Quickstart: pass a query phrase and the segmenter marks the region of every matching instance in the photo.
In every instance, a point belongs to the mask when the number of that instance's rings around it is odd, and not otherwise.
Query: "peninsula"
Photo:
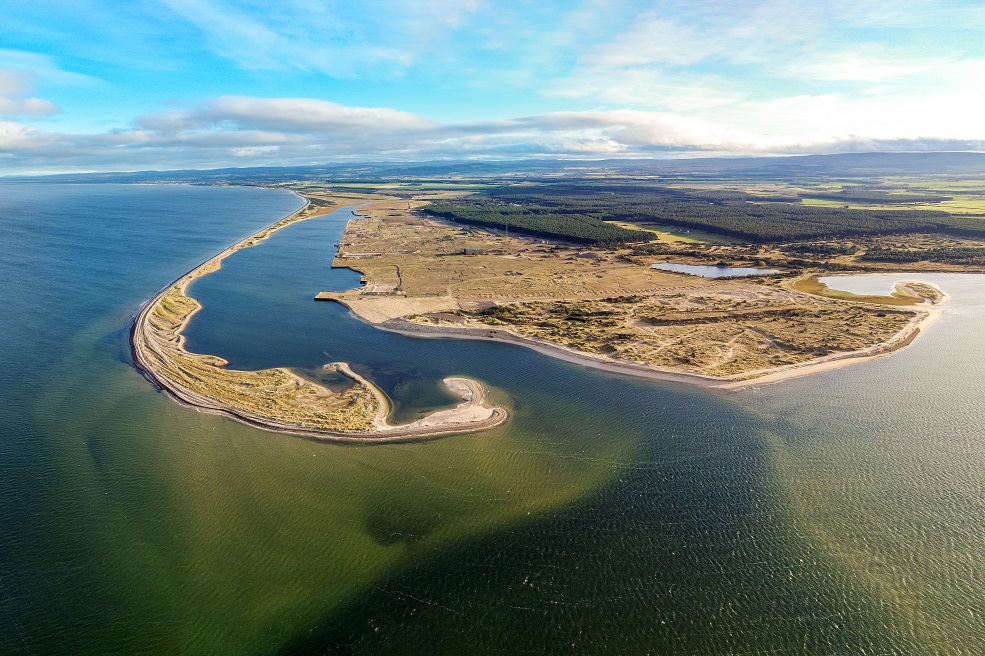
[[[340,373],[353,381],[349,388],[337,393],[284,368],[247,371],[228,369],[226,361],[216,356],[192,353],[186,350],[182,330],[202,305],[185,293],[188,285],[195,279],[220,269],[222,261],[237,250],[252,247],[287,225],[328,213],[346,201],[359,201],[363,199],[308,193],[306,205],[293,214],[231,246],[164,288],[141,308],[133,323],[130,342],[134,364],[147,378],[178,401],[204,412],[220,414],[263,429],[294,434],[321,440],[352,443],[413,441],[492,428],[506,420],[507,411],[490,403],[482,386],[471,379],[448,377],[444,381],[449,390],[463,399],[456,408],[438,411],[407,425],[389,424],[389,403],[382,391],[342,362],[327,363],[324,369]]]
[[[985,234],[972,217],[929,210],[898,210],[890,193],[879,197],[886,207],[877,211],[809,206],[775,188],[682,191],[635,182],[515,183],[493,188],[445,183],[391,183],[375,185],[281,184],[306,198],[306,207],[232,246],[170,284],[142,307],[132,327],[132,359],[145,376],[180,402],[266,429],[334,441],[369,443],[416,440],[486,429],[506,421],[507,411],[490,403],[479,382],[449,377],[444,382],[463,402],[403,426],[389,423],[390,405],[384,393],[341,361],[323,365],[352,381],[348,388],[336,392],[286,368],[239,372],[214,355],[190,353],[181,332],[201,306],[185,292],[190,281],[219,269],[225,256],[256,244],[287,225],[359,202],[340,240],[332,266],[359,271],[364,285],[348,291],[318,293],[317,299],[342,303],[357,317],[381,329],[424,338],[455,338],[508,341],[583,365],[634,376],[731,389],[787,379],[887,355],[907,345],[940,316],[947,294],[921,280],[902,280],[890,296],[857,296],[828,288],[819,278],[830,273],[973,269],[985,253]],[[720,279],[660,269],[670,264],[725,273]],[[657,224],[652,216],[665,211],[676,217]],[[913,232],[900,244],[898,231]]]
[[[361,208],[346,228],[333,266],[351,268],[363,274],[364,287],[344,292],[323,292],[315,298],[342,303],[356,316],[380,328],[419,337],[490,339],[512,342],[579,364],[636,376],[731,389],[823,371],[886,355],[908,344],[939,316],[947,296],[929,284],[910,281],[890,296],[862,297],[834,293],[817,282],[816,274],[797,276],[797,269],[787,269],[782,275],[715,279],[656,270],[648,265],[666,259],[627,244],[592,246],[515,231],[491,229],[433,215],[432,208],[446,206],[449,194],[433,194],[410,199],[381,199]],[[733,253],[741,247],[724,244],[718,247]]]

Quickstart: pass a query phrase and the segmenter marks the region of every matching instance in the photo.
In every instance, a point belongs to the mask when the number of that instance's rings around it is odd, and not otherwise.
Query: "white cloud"
[[[956,0],[920,0],[920,2],[901,2],[897,0],[828,0],[829,12],[840,17],[844,23],[860,28],[903,29],[924,31],[937,28],[979,30],[985,28],[985,7],[974,0],[968,1]]]
[[[655,149],[708,149],[737,150],[743,148],[755,148],[758,136],[699,119],[684,117],[672,114],[626,110],[562,112],[541,115],[515,120],[516,125],[527,126],[542,134],[579,135],[590,139],[603,138],[608,142],[618,144],[625,150]]]
[[[583,112],[562,112],[464,124],[437,124],[407,113],[390,109],[349,107],[313,99],[264,99],[244,97],[223,97],[188,110],[164,112],[140,118],[134,128],[93,135],[59,134],[7,125],[13,140],[0,131],[0,150],[14,153],[35,168],[72,166],[75,161],[88,161],[92,168],[133,168],[152,160],[156,169],[166,162],[178,167],[217,165],[234,159],[256,164],[315,163],[338,160],[538,156],[542,155],[603,156],[712,149],[735,149],[753,143],[754,137],[716,124],[672,115],[627,110]],[[16,147],[3,148],[7,140]]]
[[[175,110],[139,117],[136,122],[142,128],[164,133],[173,133],[196,130],[234,129],[238,130],[251,129],[296,133],[357,134],[425,128],[431,125],[428,121],[409,113],[387,108],[348,107],[328,101],[306,98],[259,98],[244,96],[223,96],[189,110]]]
[[[920,57],[912,55],[904,49],[887,48],[878,44],[854,45],[842,51],[828,52],[818,52],[789,62],[778,71],[779,76],[817,82],[862,82],[873,83],[896,82],[910,82],[914,79],[939,74],[955,63],[954,58],[936,57]]]
[[[793,96],[770,100],[747,102],[718,113],[719,119],[728,125],[769,137],[765,143],[826,143],[852,138],[883,140],[922,139],[985,140],[985,124],[981,121],[979,109],[985,101],[985,89],[970,88],[966,90],[924,94],[918,97],[891,88],[888,92],[856,97],[838,93]]]
[[[52,57],[47,55],[24,51],[0,48],[0,69],[13,71],[36,80],[40,80],[50,85],[65,86],[94,86],[103,84],[98,78],[74,72],[64,70],[60,68]]]
[[[675,21],[664,19],[650,11],[640,17],[631,28],[608,42],[587,48],[578,60],[581,68],[617,68],[655,64],[675,66],[694,64],[714,55],[720,54],[725,44],[718,40],[707,39],[690,27]]]
[[[754,99],[759,102],[835,90],[843,94],[876,95],[906,85],[917,99],[931,89],[938,94],[975,85],[979,79],[967,73],[957,75],[974,52],[982,53],[981,42],[972,36],[975,24],[985,27],[985,9],[944,1],[926,0],[919,7],[880,0],[820,0],[811,4],[795,0],[763,0],[739,3],[714,1],[691,3],[659,0],[637,15],[629,27],[582,49],[574,67],[542,85],[546,96],[581,99],[607,108],[627,107],[710,117],[714,112]],[[927,25],[937,25],[937,34],[964,34],[964,41],[928,38]],[[857,27],[876,28],[860,34]]]
[[[11,154],[21,152],[36,150],[45,146],[52,140],[51,136],[36,128],[11,121],[0,120],[0,153]]]
[[[247,158],[252,158],[260,156],[266,156],[275,153],[279,150],[279,146],[254,146],[252,147],[246,147],[234,148],[231,150],[231,154],[236,157]]]
[[[741,85],[715,74],[670,72],[649,68],[580,70],[547,86],[544,90],[545,95],[561,98],[581,98],[600,103],[608,107],[626,107],[689,114],[742,102],[749,94]]]
[[[0,69],[0,117],[27,116],[38,117],[57,113],[60,109],[49,101],[34,97],[26,97],[30,87],[30,76],[21,72]]]
[[[428,127],[430,123],[412,114],[387,108],[348,107],[327,101],[305,98],[285,98],[263,99],[240,96],[226,96],[218,99],[208,107],[207,113],[225,120],[261,127],[273,125],[281,126],[290,125],[302,130],[325,131],[345,130],[372,131],[384,131]]]
[[[49,101],[38,98],[31,98],[15,99],[0,97],[0,116],[13,116],[18,115],[41,116],[57,113],[59,108]]]
[[[370,74],[387,76],[400,73],[445,34],[456,29],[485,3],[478,0],[451,2],[428,0],[405,2],[398,0],[368,0],[360,3],[318,2],[307,0],[284,0],[273,5],[265,2],[230,2],[223,0],[164,0],[164,4],[177,16],[201,31],[212,51],[246,69],[267,70],[298,69],[342,77]]]
[[[556,112],[468,123],[439,124],[395,109],[351,107],[316,99],[222,97],[185,110],[172,110],[142,117],[129,129],[82,135],[44,131],[12,121],[0,122],[0,161],[12,171],[103,170],[198,168],[238,165],[317,164],[336,161],[548,157],[639,157],[685,155],[700,152],[712,155],[830,152],[875,150],[974,149],[985,146],[985,133],[970,97],[931,98],[891,117],[892,98],[851,99],[835,94],[801,96],[734,106],[717,121],[671,113],[623,109]],[[932,107],[943,99],[951,109],[943,114]]]

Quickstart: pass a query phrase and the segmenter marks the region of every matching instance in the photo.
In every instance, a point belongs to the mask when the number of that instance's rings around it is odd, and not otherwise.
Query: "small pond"
[[[737,277],[744,277],[779,273],[778,269],[765,269],[742,267],[729,267],[667,263],[657,263],[651,265],[650,269],[657,269],[700,276],[708,278]]]

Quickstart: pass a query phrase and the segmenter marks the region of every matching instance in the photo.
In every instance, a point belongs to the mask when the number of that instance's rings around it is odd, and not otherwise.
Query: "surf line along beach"
[[[444,384],[463,401],[454,408],[438,411],[408,424],[396,425],[389,423],[390,403],[380,388],[351,370],[347,363],[327,363],[323,369],[347,376],[353,384],[343,392],[335,392],[284,368],[244,371],[227,368],[228,362],[216,356],[187,352],[182,331],[202,305],[185,293],[190,282],[220,269],[223,260],[239,250],[255,246],[284,227],[343,208],[318,206],[307,197],[305,207],[232,245],[163,288],[140,308],[131,327],[130,344],[134,365],[151,382],[179,402],[202,412],[224,415],[257,428],[327,441],[364,444],[415,441],[488,429],[504,422],[509,417],[505,409],[491,404],[482,385],[474,380],[457,377],[444,378]]]

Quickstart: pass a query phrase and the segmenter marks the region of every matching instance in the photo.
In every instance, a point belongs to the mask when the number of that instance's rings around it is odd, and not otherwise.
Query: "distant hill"
[[[327,164],[318,166],[237,168],[191,170],[120,172],[0,177],[0,181],[120,183],[176,182],[206,184],[261,184],[293,180],[334,182],[383,181],[412,178],[493,178],[516,173],[532,176],[564,177],[595,176],[607,173],[622,175],[682,175],[698,177],[712,175],[740,175],[748,177],[785,177],[851,175],[985,174],[985,153],[957,152],[884,153],[879,152],[777,157],[671,159],[593,160],[440,161],[424,162]]]

